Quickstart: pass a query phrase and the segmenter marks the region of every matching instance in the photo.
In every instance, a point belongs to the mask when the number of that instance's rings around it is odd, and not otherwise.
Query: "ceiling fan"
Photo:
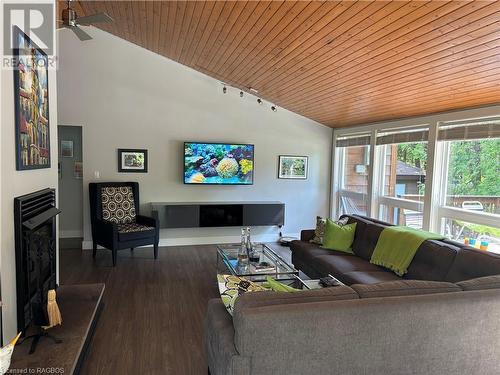
[[[112,17],[105,13],[98,13],[82,17],[78,17],[78,16],[75,10],[71,8],[71,0],[67,0],[67,8],[62,10],[62,22],[62,26],[72,30],[81,41],[91,40],[93,38],[78,26],[89,26],[95,23],[112,22],[114,21]]]

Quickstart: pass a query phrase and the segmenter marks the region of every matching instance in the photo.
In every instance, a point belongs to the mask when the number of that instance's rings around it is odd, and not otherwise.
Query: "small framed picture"
[[[73,157],[73,141],[63,140],[61,140],[61,156],[64,157]]]
[[[148,171],[148,151],[145,149],[118,149],[118,172],[124,172],[147,173]]]
[[[279,157],[278,178],[283,179],[307,179],[308,169],[308,156],[296,156],[280,155]]]

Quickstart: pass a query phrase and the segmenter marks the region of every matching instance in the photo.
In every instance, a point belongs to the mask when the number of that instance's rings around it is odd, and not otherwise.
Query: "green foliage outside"
[[[407,164],[416,167],[426,170],[427,164],[427,142],[421,142],[419,143],[405,143],[397,145],[397,156],[398,160],[402,161]]]
[[[499,181],[500,171],[500,140],[496,139],[489,140],[452,142],[450,155],[448,185],[448,195],[473,195],[500,196],[500,185]],[[399,144],[397,148],[398,159],[410,165],[421,168],[426,169],[427,165],[427,142],[413,143]]]
[[[476,195],[499,196],[500,192],[499,175],[500,177],[500,140],[482,140],[480,141],[474,141],[452,142],[451,147],[449,170],[448,194],[453,195]]]

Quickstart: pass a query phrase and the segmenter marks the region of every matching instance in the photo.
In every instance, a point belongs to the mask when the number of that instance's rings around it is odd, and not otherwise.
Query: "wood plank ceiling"
[[[97,26],[108,32],[216,78],[233,86],[246,89],[255,88],[263,99],[332,127],[339,127],[496,103],[500,103],[500,1],[480,1],[359,1],[297,1],[176,1],[79,1],[76,5],[85,14],[105,11],[113,17],[116,22]]]

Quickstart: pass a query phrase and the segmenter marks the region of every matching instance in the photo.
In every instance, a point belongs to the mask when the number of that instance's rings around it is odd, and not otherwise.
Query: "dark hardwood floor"
[[[65,249],[60,251],[60,284],[77,284],[102,282],[106,284],[104,299],[105,305],[81,373],[83,375],[112,375],[143,374],[160,375],[207,374],[207,368],[203,340],[203,322],[208,300],[219,296],[216,281],[216,249],[214,245],[161,247],[158,259],[154,261],[152,248],[137,249],[133,252],[126,250],[120,251],[117,266],[112,267],[110,250],[99,250],[96,259],[92,259],[91,251],[76,249]],[[290,257],[289,249],[272,244],[286,260]]]

